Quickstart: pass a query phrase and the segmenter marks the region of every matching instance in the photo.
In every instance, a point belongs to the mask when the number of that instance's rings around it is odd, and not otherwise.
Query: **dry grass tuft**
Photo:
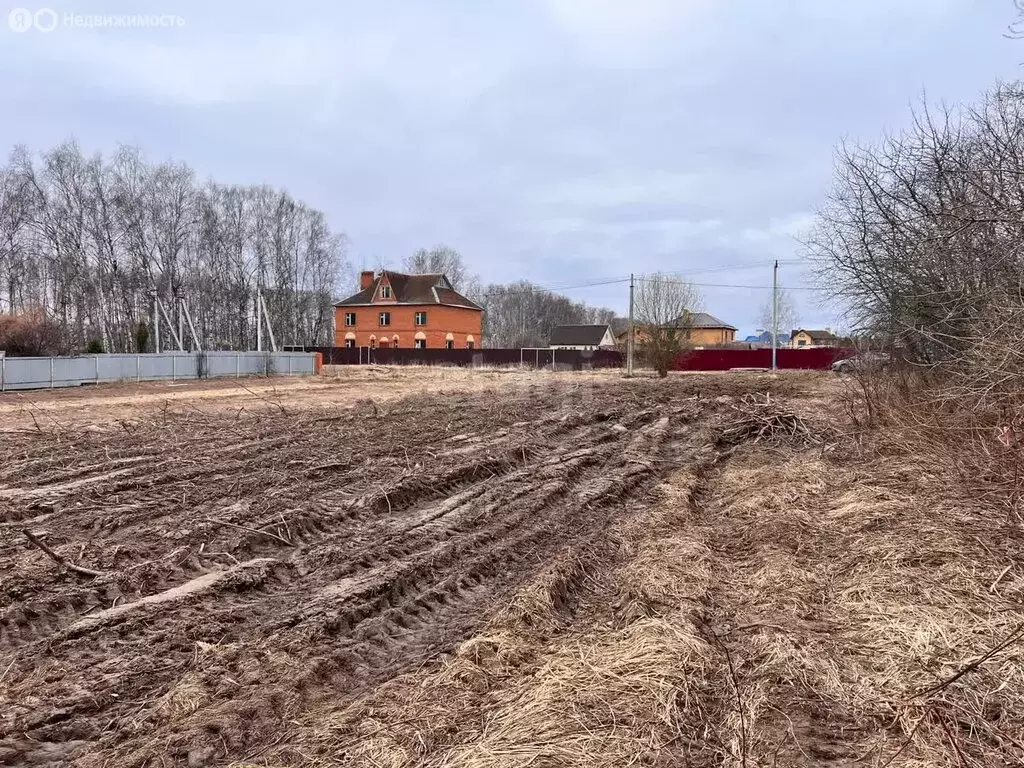
[[[532,629],[540,631],[549,631],[565,624],[571,617],[576,594],[586,576],[585,561],[593,559],[595,552],[570,552],[543,570],[533,582],[517,592],[499,612],[491,623],[493,627],[513,630]]]
[[[718,494],[707,510],[709,544],[720,569],[709,621],[728,628],[747,712],[748,756],[752,764],[846,764],[858,758],[879,765],[1008,765],[1024,759],[1019,733],[1024,732],[1024,668],[1019,661],[1024,613],[1020,599],[1024,572],[1012,566],[1005,542],[1020,535],[974,502],[952,495],[946,483],[882,461],[858,467],[838,466],[804,454],[800,460],[782,463],[746,448],[721,474]]]

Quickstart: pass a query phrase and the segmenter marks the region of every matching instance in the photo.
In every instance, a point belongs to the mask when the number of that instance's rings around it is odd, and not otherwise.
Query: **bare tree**
[[[601,323],[614,316],[613,311],[577,302],[527,281],[520,281],[515,283],[490,285],[482,291],[480,301],[485,309],[485,337],[490,347],[547,347],[554,328],[560,325]]]
[[[789,292],[779,287],[777,298],[777,315],[773,315],[773,302],[771,297],[762,305],[759,314],[760,327],[768,332],[770,337],[773,332],[773,320],[777,321],[778,336],[787,338],[791,330],[797,328],[798,316],[795,304]],[[774,340],[778,345],[778,337]]]
[[[471,271],[460,253],[452,247],[442,244],[429,249],[420,249],[404,259],[402,267],[408,273],[437,273],[446,275],[455,289],[472,300],[479,300],[482,287],[479,276]]]
[[[1024,38],[1024,0],[1012,0],[1017,12],[1017,19],[1008,26],[1007,36],[1016,39]]]
[[[256,291],[263,290],[270,305],[276,338],[290,344],[328,344],[332,342],[331,301],[337,291],[338,276],[346,269],[346,238],[329,228],[324,216],[284,192],[264,187],[226,186],[211,182],[199,187],[192,171],[181,163],[148,164],[139,149],[121,146],[110,158],[85,158],[75,142],[67,142],[36,157],[23,148],[15,148],[6,167],[0,167],[0,306],[16,313],[35,308],[59,322],[73,349],[92,341],[113,352],[135,349],[140,324],[149,320],[153,290],[171,308],[178,293],[190,303],[204,345],[210,348],[249,348],[254,335]]]
[[[700,309],[702,298],[697,288],[688,281],[658,273],[640,278],[635,297],[635,308],[637,341],[644,358],[662,377],[666,376],[672,364],[689,343],[692,313]]]

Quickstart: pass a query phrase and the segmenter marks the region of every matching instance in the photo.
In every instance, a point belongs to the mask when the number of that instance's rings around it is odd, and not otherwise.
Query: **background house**
[[[368,270],[361,273],[359,292],[335,304],[335,347],[398,347],[467,349],[478,346],[482,335],[483,308],[454,290],[444,274],[405,274],[386,270],[378,274]]]
[[[677,322],[683,322],[687,328],[686,337],[693,345],[700,346],[729,343],[735,341],[736,328],[705,312],[694,312]]]
[[[695,346],[704,346],[730,343],[734,342],[737,329],[733,326],[705,312],[693,312],[675,321],[675,325],[685,327],[684,338]],[[612,321],[613,333],[616,345],[621,349],[625,349],[628,336],[628,319],[622,318],[617,318]],[[642,324],[636,323],[636,345],[642,344],[644,339]]]
[[[580,350],[613,349],[617,345],[609,325],[563,325],[556,327],[552,333],[549,345],[551,349],[571,349]]]
[[[800,348],[818,346],[839,346],[839,338],[832,333],[831,329],[827,328],[822,330],[794,329],[792,332],[790,346],[794,348]]]
[[[770,347],[772,342],[772,335],[770,331],[763,331],[758,334],[747,336],[744,340],[744,342],[766,347]],[[790,346],[791,340],[791,335],[781,332],[778,335],[778,347]]]

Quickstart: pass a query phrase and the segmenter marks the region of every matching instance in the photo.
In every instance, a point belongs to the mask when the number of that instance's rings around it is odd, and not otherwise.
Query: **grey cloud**
[[[47,39],[0,31],[0,76],[8,86],[0,96],[0,145],[26,143],[39,150],[73,133],[87,149],[109,149],[120,140],[139,144],[153,157],[176,156],[222,181],[273,182],[322,209],[351,236],[354,260],[399,259],[416,247],[444,241],[460,249],[487,281],[525,278],[562,285],[657,269],[700,270],[719,265],[753,265],[706,282],[767,285],[771,260],[798,252],[793,235],[821,200],[829,184],[832,149],[841,137],[869,138],[907,123],[909,105],[926,89],[931,99],[968,100],[997,79],[1017,77],[1024,46],[1000,35],[1015,14],[1011,3],[958,0],[874,0],[852,3],[679,0],[537,0],[472,4],[417,1],[373,3],[173,3],[187,26],[177,31],[60,30]],[[746,331],[752,329],[765,291],[708,288],[708,309]],[[621,285],[570,294],[625,309]],[[801,313],[809,324],[828,324],[830,311],[800,292]],[[137,12],[135,5],[97,3],[89,12]],[[800,286],[806,276],[787,264],[786,282]]]

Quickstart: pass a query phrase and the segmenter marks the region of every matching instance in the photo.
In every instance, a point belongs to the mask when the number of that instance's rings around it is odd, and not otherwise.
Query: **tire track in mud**
[[[487,452],[483,457],[474,458],[436,475],[425,473],[403,477],[388,489],[382,486],[341,506],[308,500],[304,507],[295,501],[286,518],[282,512],[252,519],[250,505],[238,502],[226,508],[215,503],[225,498],[223,492],[191,509],[192,516],[206,514],[222,523],[203,524],[186,537],[178,537],[174,557],[163,556],[151,562],[136,563],[111,574],[118,582],[96,584],[76,591],[76,600],[70,604],[63,593],[50,598],[30,594],[11,603],[0,615],[0,650],[45,639],[48,635],[85,614],[170,589],[215,568],[257,556],[280,556],[281,540],[290,541],[299,552],[307,543],[351,536],[351,527],[384,514],[393,515],[422,500],[442,497],[467,485],[486,483],[510,471],[517,464],[541,454],[550,441],[579,433],[578,439],[601,442],[616,436],[612,432],[589,438],[585,434],[595,424],[608,419],[608,414],[577,414],[570,418],[552,418],[528,440],[510,438],[507,429],[474,444],[477,452]],[[167,506],[175,493],[171,490],[164,499],[147,496],[146,503],[108,509],[100,519],[100,529],[108,527],[104,521],[114,519],[121,540],[128,540],[139,531],[131,526],[137,521],[152,522],[152,507]],[[247,467],[243,461],[230,465],[231,473],[220,466],[218,476],[239,477]],[[111,483],[105,488],[106,494],[120,496],[124,489],[122,483]],[[174,472],[147,482],[146,488],[164,485]],[[227,544],[220,534],[230,535],[245,528]],[[200,476],[202,471],[193,467],[187,477]],[[128,584],[141,574],[145,584]],[[450,454],[441,450],[439,460],[450,458]],[[625,419],[631,423],[647,414]],[[394,556],[408,554],[399,548]]]
[[[127,684],[156,700],[189,670],[196,642],[257,642],[270,636],[281,653],[301,646],[311,669],[288,678],[270,661],[242,657],[222,670],[229,677],[261,680],[208,712],[222,735],[246,733],[241,721],[255,710],[274,711],[281,696],[299,707],[324,695],[324,691],[353,693],[378,683],[458,641],[479,622],[496,599],[542,567],[547,554],[595,533],[646,480],[662,472],[653,459],[665,455],[670,435],[667,419],[650,421],[650,412],[622,419],[634,428],[602,425],[614,415],[592,414],[547,422],[532,447],[508,448],[505,457],[488,456],[485,441],[470,468],[456,467],[432,490],[411,477],[338,506],[321,499],[290,520],[295,541],[294,575],[285,580],[272,573],[258,582],[199,595],[165,615],[123,613],[123,621],[95,630],[103,635],[115,632],[126,649],[136,647],[138,655],[173,660],[161,673],[140,658],[129,659],[114,682],[102,677],[106,652],[93,650],[96,638],[82,637],[56,643],[50,651],[57,658],[75,658],[82,684],[92,691],[95,713],[88,704],[78,704],[75,727],[36,717],[33,737],[45,742],[98,737],[98,731],[124,714],[111,695]],[[333,544],[353,531],[335,525],[347,519],[364,527],[364,541],[346,549]],[[240,537],[235,557],[264,555],[277,547]],[[224,737],[231,751],[244,750],[258,735]],[[209,730],[173,736],[174,741],[213,739]],[[69,704],[59,696],[41,710],[66,711]],[[151,725],[160,724],[151,707],[143,710]],[[63,611],[64,625],[76,618],[75,611]],[[59,622],[38,634],[60,630]],[[94,716],[103,710],[103,724]]]
[[[321,593],[321,600],[270,630],[287,645],[330,651],[314,661],[310,670],[295,680],[273,682],[273,670],[264,670],[244,706],[231,702],[210,713],[221,737],[244,733],[244,718],[254,708],[264,713],[272,708],[269,700],[283,695],[310,704],[329,689],[331,696],[352,695],[387,680],[465,637],[486,613],[486,606],[537,571],[545,563],[545,555],[562,548],[566,541],[553,539],[553,533],[570,533],[574,542],[600,531],[621,497],[630,495],[638,483],[639,456],[658,452],[666,431],[667,419],[636,436],[622,452],[610,451],[599,461],[574,463],[572,459],[549,463],[564,470],[535,483],[513,514],[488,518],[488,522],[472,533],[421,548],[395,563],[393,551],[378,552],[380,567],[342,571]],[[609,475],[609,482],[594,491],[577,493],[577,501],[566,504],[560,517],[538,515],[539,510],[552,510],[575,489],[573,478],[594,479],[601,469]],[[183,738],[193,747],[202,734],[191,733]],[[127,764],[142,764],[149,756],[141,754]],[[230,748],[242,750],[249,746],[243,740]],[[605,514],[586,515],[601,506]],[[587,474],[587,464],[596,471]]]

